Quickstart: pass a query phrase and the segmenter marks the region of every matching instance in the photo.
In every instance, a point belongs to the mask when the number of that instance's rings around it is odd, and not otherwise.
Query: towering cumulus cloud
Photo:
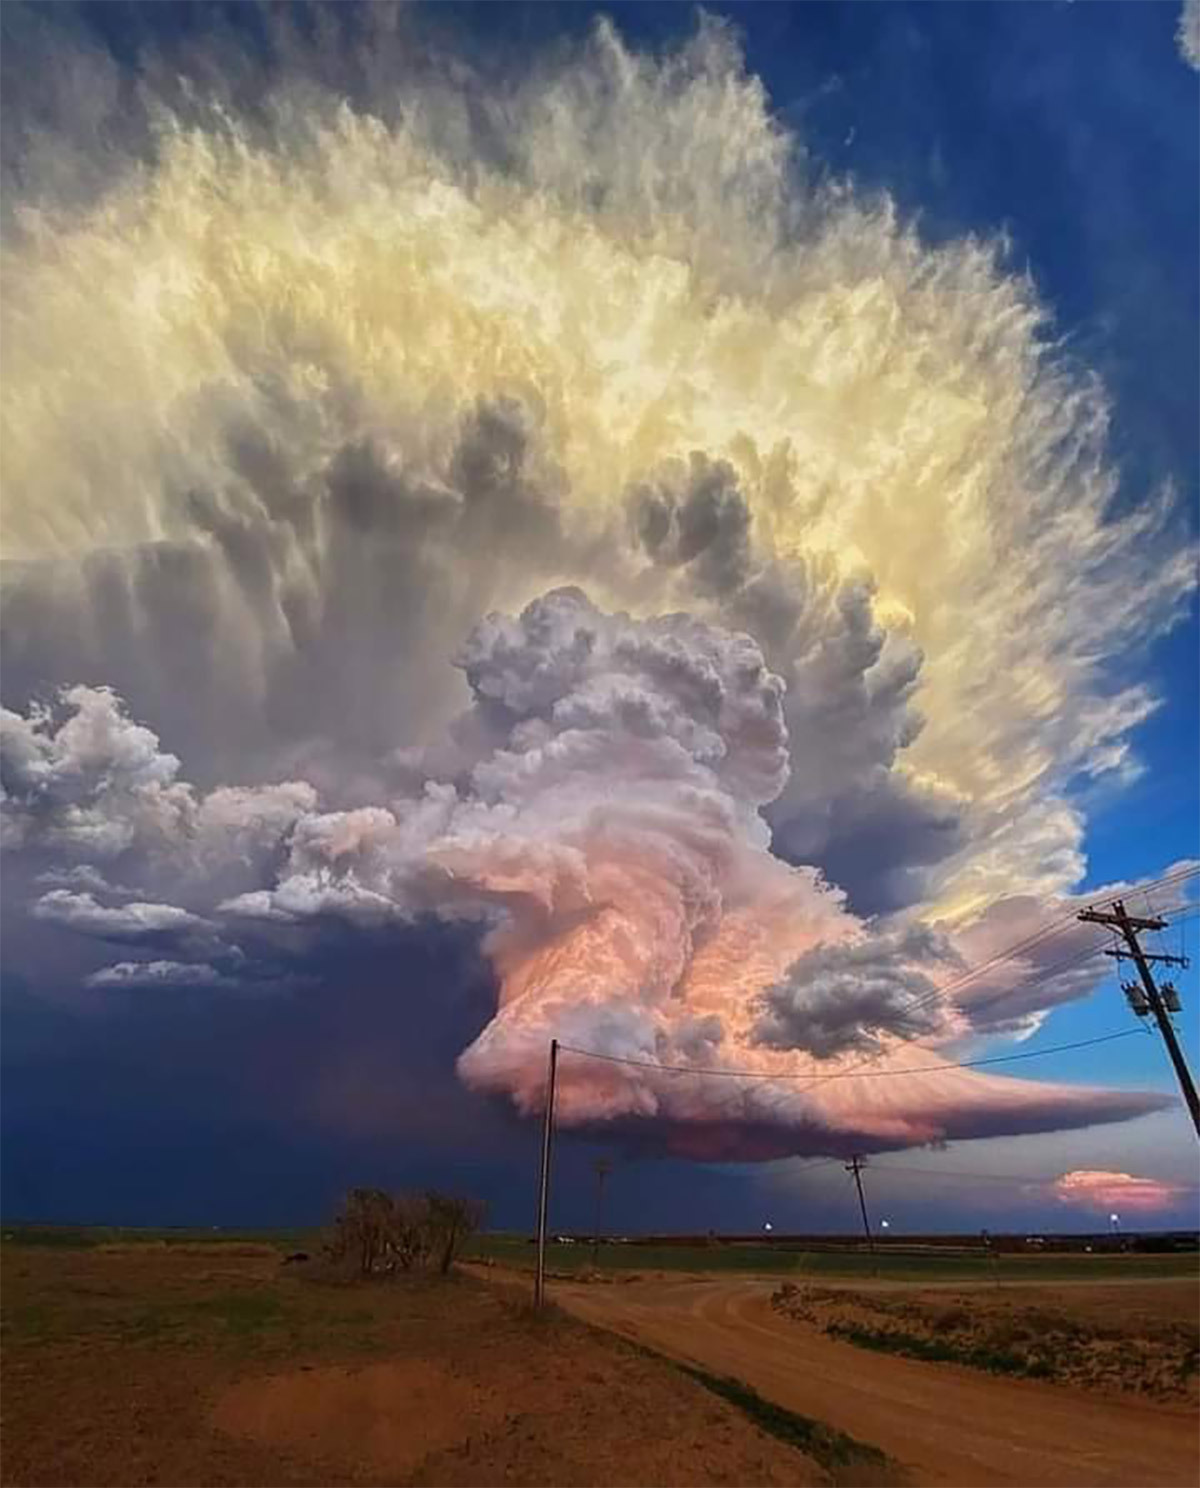
[[[1090,1123],[1152,1109],[1155,1097],[1018,1082],[945,1068],[968,1035],[1022,1035],[1095,980],[1095,961],[1029,985],[1020,962],[964,979],[1081,877],[1083,819],[1071,785],[1136,772],[1128,736],[1157,703],[1143,683],[1112,681],[1131,634],[1161,635],[1182,611],[1195,571],[1169,486],[1117,504],[1102,385],[1055,349],[1049,316],[997,241],[926,245],[886,199],[822,177],[771,113],[727,26],[706,18],[677,52],[640,56],[609,27],[511,74],[479,73],[405,10],[376,6],[312,33],[299,9],[177,53],[144,48],[132,73],[36,8],[13,21],[37,67],[5,87],[3,813],[11,878],[31,923],[122,948],[122,961],[88,971],[89,994],[285,983],[332,924],[368,937],[431,915],[470,926],[497,975],[497,1014],[458,1062],[464,1081],[539,1110],[549,1037],[634,1063],[565,1060],[563,1118],[647,1133],[683,1152],[753,1156]]]

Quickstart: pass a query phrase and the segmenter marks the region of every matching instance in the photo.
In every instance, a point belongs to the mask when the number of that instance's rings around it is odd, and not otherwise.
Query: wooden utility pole
[[[536,1308],[543,1306],[545,1290],[545,1257],[556,1080],[558,1048],[558,1040],[552,1039],[550,1045],[548,1075],[544,1113],[537,1222],[537,1247],[534,1302]]]
[[[861,1178],[861,1171],[867,1165],[865,1159],[855,1154],[845,1166],[845,1170],[853,1174],[856,1184],[864,1231],[867,1240],[868,1250],[873,1253],[874,1245],[866,1206]]]
[[[603,1195],[605,1179],[611,1171],[612,1163],[602,1157],[593,1164],[597,1179],[596,1217],[593,1237],[592,1260],[593,1269],[598,1266],[602,1215]]]
[[[1138,938],[1138,931],[1154,931],[1166,928],[1167,922],[1159,916],[1140,917],[1128,915],[1122,900],[1113,903],[1110,911],[1088,909],[1080,912],[1077,917],[1081,921],[1098,924],[1114,929],[1123,937],[1127,949],[1110,949],[1105,953],[1115,958],[1132,960],[1137,968],[1142,984],[1122,984],[1133,1010],[1140,1016],[1153,1015],[1170,1058],[1197,1134],[1200,1139],[1200,1100],[1170,1018],[1170,1012],[1179,1010],[1178,998],[1170,984],[1165,984],[1162,991],[1156,984],[1150,968],[1152,962],[1185,967],[1189,964],[1186,957],[1143,951]],[[1169,991],[1170,1001],[1164,999],[1164,990]]]

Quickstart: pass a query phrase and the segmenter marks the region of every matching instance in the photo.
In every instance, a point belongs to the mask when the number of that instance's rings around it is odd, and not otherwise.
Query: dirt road
[[[1196,1483],[1199,1457],[1197,1424],[1192,1410],[988,1375],[962,1367],[881,1355],[830,1339],[778,1316],[770,1307],[772,1281],[715,1279],[605,1285],[554,1284],[553,1299],[581,1318],[713,1372],[736,1377],[778,1404],[824,1421],[878,1447],[909,1466],[918,1482],[968,1488],[978,1485],[1017,1485],[1021,1488],[1165,1488]]]

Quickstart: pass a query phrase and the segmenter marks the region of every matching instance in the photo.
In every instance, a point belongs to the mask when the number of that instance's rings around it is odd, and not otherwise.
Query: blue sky
[[[1116,510],[1138,506],[1165,480],[1179,487],[1193,534],[1200,486],[1199,76],[1178,55],[1174,3],[880,3],[709,6],[741,28],[748,70],[762,78],[775,113],[804,138],[807,170],[889,193],[929,241],[1004,234],[1012,268],[1029,274],[1054,315],[1053,336],[1067,355],[1097,370],[1113,396],[1112,448],[1122,477]],[[380,1136],[380,1114],[334,1136],[305,1127],[302,1141],[281,1117],[293,1088],[320,1086],[341,1111],[337,1072],[384,1061],[389,1041],[411,1041],[411,1027],[381,984],[399,954],[416,980],[457,989],[424,1031],[415,1066],[443,1072],[488,1019],[487,978],[450,935],[380,947],[339,945],[338,958],[312,969],[350,987],[336,1017],[319,993],[297,993],[282,1033],[273,997],[216,1003],[199,991],[183,991],[168,1005],[133,1001],[84,1015],[10,965],[5,978],[4,1199],[11,1216],[125,1222],[285,1223],[318,1219],[350,1181],[441,1182],[486,1194],[498,1225],[527,1222],[537,1132],[474,1094],[441,1092],[423,1113],[397,1093],[383,1113],[407,1139]],[[1186,1115],[1174,1109],[1101,1130],[972,1141],[877,1160],[875,1207],[903,1228],[1050,1227],[1063,1212],[1025,1182],[1098,1165],[1191,1184],[1195,1150]],[[1171,862],[1200,855],[1199,620],[1194,596],[1187,621],[1150,648],[1112,659],[1114,685],[1144,677],[1163,701],[1133,738],[1143,772],[1120,788],[1080,786],[1088,816],[1086,888],[1161,873]],[[842,1229],[854,1225],[853,1196],[836,1163],[806,1176],[799,1163],[731,1168],[640,1159],[617,1173],[610,1192],[613,1223],[628,1228],[755,1228],[765,1217],[786,1228]],[[429,8],[429,24],[479,56],[518,56],[584,33],[596,15],[609,15],[634,46],[669,47],[692,28],[691,9],[675,5],[443,5]],[[62,25],[81,27],[127,66],[141,40],[203,39],[219,11],[253,45],[256,21],[247,7],[87,5],[61,8]],[[1160,1043],[1149,1035],[1037,1060],[1013,1073],[1172,1092],[1173,1078]],[[1131,1023],[1114,977],[1090,998],[1060,1008],[1020,1051],[1102,1036]],[[590,1161],[603,1147],[573,1139],[562,1142],[559,1224],[587,1226],[591,1200]],[[1193,1066],[1200,1061],[1200,972],[1174,973],[1189,1010],[1179,1024]],[[46,977],[64,988],[78,972],[65,951]],[[1166,1218],[1194,1220],[1195,1190]],[[1087,1217],[1070,1210],[1062,1224],[1083,1229]],[[1190,922],[1190,951],[1200,946],[1200,923]],[[943,1175],[915,1184],[912,1169]]]

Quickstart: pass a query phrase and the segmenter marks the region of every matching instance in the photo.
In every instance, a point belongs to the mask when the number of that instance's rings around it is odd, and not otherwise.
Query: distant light
[[[769,1222],[765,1222],[763,1228],[765,1232],[771,1232],[773,1228],[772,1224]]]
[[[1110,1213],[1110,1221],[1114,1223],[1119,1222],[1120,1215],[1116,1213]]]
[[[882,1219],[880,1223],[882,1229],[886,1229],[890,1228],[888,1219]]]

